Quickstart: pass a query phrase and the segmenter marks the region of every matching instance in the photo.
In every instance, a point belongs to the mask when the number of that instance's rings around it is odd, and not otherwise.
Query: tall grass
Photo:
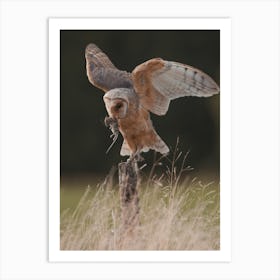
[[[140,203],[140,221],[133,232],[123,232],[121,226],[120,200],[118,186],[112,186],[112,179],[106,179],[104,184],[93,187],[88,187],[74,211],[65,211],[61,216],[61,250],[219,250],[220,246],[220,196],[219,185],[214,183],[202,184],[198,179],[194,179],[189,182],[182,175],[191,168],[185,166],[187,155],[183,156],[176,148],[169,164],[166,166],[166,170],[160,177],[155,174],[156,166],[160,164],[161,158],[155,160],[149,176],[139,187]]]

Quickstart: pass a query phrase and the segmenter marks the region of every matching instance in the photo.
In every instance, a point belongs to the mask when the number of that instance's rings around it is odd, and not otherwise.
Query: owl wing
[[[111,89],[116,88],[132,88],[132,83],[131,74],[125,71],[122,71],[116,68],[105,53],[100,50],[95,44],[89,44],[86,48],[85,52],[86,64],[87,75],[90,82],[95,86],[101,89],[105,92]]]
[[[158,115],[165,115],[169,106],[170,100],[186,96],[208,97],[219,93],[219,87],[210,76],[191,66],[175,62],[162,60],[161,58],[155,58],[142,63],[133,70],[132,75],[133,85],[135,90],[140,97],[141,103],[148,110]]]

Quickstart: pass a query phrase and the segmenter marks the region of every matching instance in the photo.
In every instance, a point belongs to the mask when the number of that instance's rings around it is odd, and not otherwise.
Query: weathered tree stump
[[[121,212],[121,218],[122,222],[121,227],[122,231],[129,232],[133,232],[135,228],[139,223],[139,210],[140,210],[139,206],[138,187],[140,179],[139,178],[137,161],[131,160],[132,161],[123,162],[119,163],[118,167],[119,169],[119,182],[120,190]]]

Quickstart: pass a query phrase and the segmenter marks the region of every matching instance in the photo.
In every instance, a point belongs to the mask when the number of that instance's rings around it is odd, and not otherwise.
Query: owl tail
[[[152,149],[164,155],[168,153],[169,152],[169,148],[168,147],[165,143],[156,132],[156,139],[152,146],[149,148]]]
[[[148,146],[143,147],[141,151],[142,152],[147,152],[151,149],[156,151],[164,155],[168,153],[169,151],[169,149],[165,143],[160,137],[160,136],[155,133],[156,135],[156,137],[154,143],[148,147]],[[120,154],[123,156],[130,156],[131,154],[131,152],[128,146],[126,141],[124,139],[122,146]]]

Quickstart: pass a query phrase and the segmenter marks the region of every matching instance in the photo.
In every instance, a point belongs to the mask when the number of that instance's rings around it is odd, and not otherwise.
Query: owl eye
[[[119,109],[124,105],[121,103],[117,103],[119,104],[116,104],[115,108],[118,109]]]

